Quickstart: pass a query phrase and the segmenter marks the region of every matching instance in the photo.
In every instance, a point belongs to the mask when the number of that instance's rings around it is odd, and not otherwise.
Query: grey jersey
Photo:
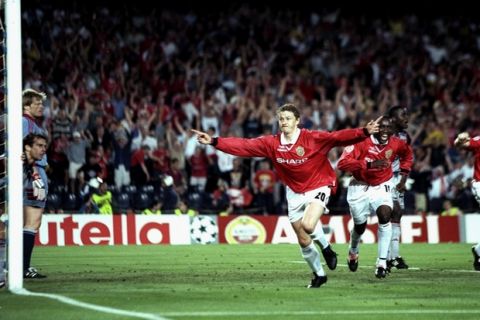
[[[405,131],[402,130],[393,135],[395,136],[401,140],[406,142],[406,143],[410,145],[411,141],[409,134]],[[400,158],[397,156],[394,160],[392,164],[392,170],[394,174],[398,174],[400,171]]]

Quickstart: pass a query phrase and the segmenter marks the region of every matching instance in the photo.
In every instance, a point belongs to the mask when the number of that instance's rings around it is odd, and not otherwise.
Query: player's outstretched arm
[[[379,123],[382,118],[383,117],[379,117],[375,120],[373,120],[369,121],[365,127],[365,128],[368,132],[371,135],[375,133],[379,132]]]
[[[210,135],[204,132],[193,129],[190,130],[197,135],[197,139],[199,143],[209,145],[207,144],[211,144],[213,139]]]

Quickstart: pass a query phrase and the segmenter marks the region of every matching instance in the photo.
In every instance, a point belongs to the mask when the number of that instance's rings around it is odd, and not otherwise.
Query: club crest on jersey
[[[296,148],[296,152],[298,156],[303,156],[305,153],[305,151],[303,147],[301,146],[300,146]]]
[[[392,157],[393,152],[394,151],[390,149],[386,151],[385,154],[386,159],[390,159],[391,155]]]
[[[354,150],[354,146],[352,145],[348,145],[350,146],[345,147],[344,151],[347,153],[350,153]]]

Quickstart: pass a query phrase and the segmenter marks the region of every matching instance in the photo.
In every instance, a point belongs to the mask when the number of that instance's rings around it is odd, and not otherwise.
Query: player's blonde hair
[[[43,101],[47,98],[47,96],[44,92],[40,92],[33,89],[27,89],[22,92],[22,104],[23,108],[32,104],[34,99],[39,99]]]

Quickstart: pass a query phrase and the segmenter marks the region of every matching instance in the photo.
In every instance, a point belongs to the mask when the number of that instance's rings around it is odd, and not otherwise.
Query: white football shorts
[[[286,187],[286,197],[288,205],[288,216],[291,223],[295,222],[303,218],[304,212],[306,208],[310,203],[315,202],[319,203],[325,208],[324,213],[328,213],[327,205],[330,197],[331,191],[330,187],[324,186],[319,188],[309,191],[305,193],[296,193],[288,187]]]
[[[363,182],[352,179],[347,190],[347,200],[349,204],[351,214],[355,224],[357,225],[365,223],[370,215],[375,213],[378,208],[383,205],[386,205],[393,209],[393,204],[391,191],[392,189],[391,180],[388,181],[376,186],[370,186]]]

